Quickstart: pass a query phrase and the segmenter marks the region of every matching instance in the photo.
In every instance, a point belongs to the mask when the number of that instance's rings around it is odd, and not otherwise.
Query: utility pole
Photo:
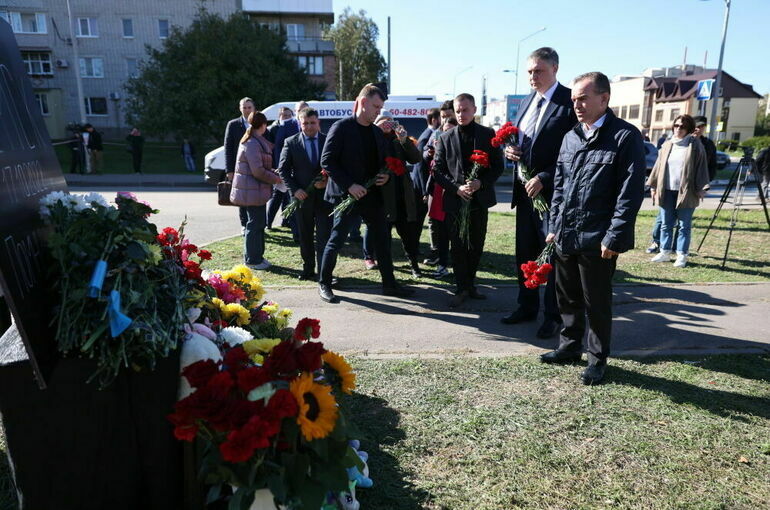
[[[717,110],[722,80],[722,73],[724,52],[731,4],[731,0],[725,0],[725,13],[720,53],[714,89],[712,92],[712,108],[710,122],[711,129],[709,134],[712,141],[716,142],[718,137],[717,128]]]
[[[392,69],[391,46],[391,18],[392,17],[388,16],[387,21],[387,42],[388,64],[388,72],[387,76],[388,94],[392,94],[391,73]]]
[[[73,63],[73,68],[75,72],[80,118],[81,125],[86,123],[86,115],[82,79],[80,75],[79,58],[79,52],[71,10],[70,1],[67,0],[67,6],[69,21],[74,62]]]

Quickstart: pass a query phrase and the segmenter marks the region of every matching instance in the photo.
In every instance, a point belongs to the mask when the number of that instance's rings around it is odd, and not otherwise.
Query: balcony
[[[295,37],[287,40],[286,45],[287,50],[291,53],[310,54],[333,54],[335,47],[333,40],[321,37]]]
[[[332,0],[243,0],[242,5],[242,10],[249,14],[294,15],[312,15],[322,18],[323,22],[333,23],[334,15]]]

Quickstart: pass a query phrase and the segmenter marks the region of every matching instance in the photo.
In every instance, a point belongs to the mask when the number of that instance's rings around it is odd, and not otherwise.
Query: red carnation
[[[233,371],[237,371],[243,366],[249,363],[249,357],[241,345],[228,349],[224,356],[223,364],[227,370]]]
[[[304,340],[320,338],[320,322],[318,319],[302,318],[298,323],[294,331],[294,338],[301,341]]]
[[[182,263],[185,269],[185,277],[189,280],[199,281],[197,282],[203,283],[202,275],[202,271],[199,264],[194,261],[186,260]]]
[[[406,169],[403,161],[398,158],[392,157],[386,157],[385,162],[388,169],[392,173],[397,176],[401,176],[406,173]]]
[[[273,374],[279,377],[292,376],[297,372],[298,368],[294,343],[290,341],[284,341],[274,347],[272,351],[265,361],[264,368]]]
[[[300,369],[304,371],[312,372],[320,369],[322,365],[322,356],[326,351],[321,342],[305,342],[297,350],[296,358]]]
[[[213,376],[219,373],[219,369],[215,361],[208,359],[193,363],[185,367],[182,371],[182,375],[186,377],[191,386],[195,388],[199,388],[205,386]]]
[[[259,438],[254,436],[247,431],[240,429],[229,433],[226,441],[222,443],[219,447],[222,457],[225,461],[233,463],[245,462],[249,460],[253,454],[258,442]]]
[[[470,158],[470,161],[480,166],[485,167],[489,167],[490,164],[488,155],[486,152],[479,150],[474,150]]]
[[[298,412],[297,402],[293,395],[289,390],[283,389],[278,389],[268,402],[266,409],[267,412],[279,419],[296,416]]]
[[[207,250],[203,249],[199,250],[198,255],[201,260],[211,260],[212,256],[211,252]]]
[[[179,236],[178,231],[170,227],[167,227],[163,229],[162,233],[157,235],[156,238],[159,243],[164,246],[168,246],[175,245],[179,242]]]
[[[247,367],[237,373],[238,386],[245,394],[256,388],[270,381],[269,373],[262,367]]]

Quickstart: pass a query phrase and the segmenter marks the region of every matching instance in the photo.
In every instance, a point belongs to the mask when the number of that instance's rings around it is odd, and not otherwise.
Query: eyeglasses
[[[674,124],[673,127],[676,129],[683,128],[686,127],[682,124]]]

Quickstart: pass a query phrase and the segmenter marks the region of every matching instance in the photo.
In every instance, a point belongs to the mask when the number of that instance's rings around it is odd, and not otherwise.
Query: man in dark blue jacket
[[[390,227],[386,219],[381,187],[389,181],[389,174],[380,172],[385,165],[387,146],[382,130],[373,125],[383,106],[386,96],[382,89],[370,84],[364,87],[358,96],[354,115],[334,123],[329,131],[321,159],[321,167],[327,170],[330,176],[324,198],[335,206],[349,195],[357,199],[353,210],[335,217],[330,237],[323,254],[319,279],[319,296],[326,302],[338,302],[331,289],[332,277],[338,254],[355,222],[355,215],[360,214],[374,240],[383,287],[384,295],[404,297],[414,292],[397,284],[393,272]],[[376,184],[368,190],[364,185],[370,178],[376,178]]]
[[[245,97],[240,100],[239,105],[241,116],[229,121],[226,127],[224,138],[224,146],[226,167],[225,171],[228,180],[232,181],[234,176],[238,148],[241,140],[248,126],[248,118],[251,113],[255,111],[255,106],[253,101],[250,97]],[[239,216],[243,231],[247,222],[246,207],[239,207]]]
[[[549,363],[573,362],[581,358],[582,344],[588,316],[587,356],[589,365],[580,376],[584,384],[596,384],[602,381],[610,348],[612,313],[612,280],[618,255],[634,247],[635,220],[643,199],[646,164],[643,138],[638,129],[627,122],[616,117],[608,107],[611,83],[603,73],[593,72],[578,76],[574,81],[572,100],[579,124],[566,134],[561,147],[556,168],[549,231],[546,242],[556,242],[554,259],[558,301],[564,325],[557,350],[541,355],[541,361]]]

